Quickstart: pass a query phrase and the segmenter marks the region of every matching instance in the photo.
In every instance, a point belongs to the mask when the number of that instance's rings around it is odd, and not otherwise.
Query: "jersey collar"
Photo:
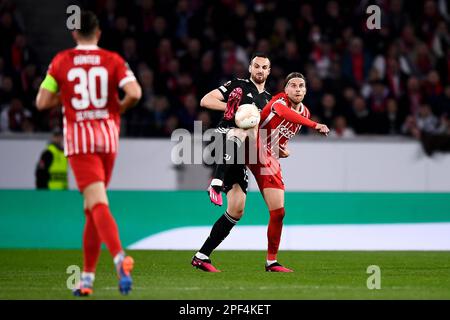
[[[77,50],[97,50],[100,48],[96,45],[78,45],[74,48]]]
[[[251,76],[248,80],[254,87],[257,91],[259,95],[260,94],[266,92],[267,92],[265,87],[264,87],[262,92],[259,92],[259,91],[256,85],[253,81],[252,82]]]

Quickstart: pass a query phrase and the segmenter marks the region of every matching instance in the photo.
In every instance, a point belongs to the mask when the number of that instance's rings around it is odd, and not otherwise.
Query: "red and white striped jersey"
[[[276,146],[284,148],[289,140],[298,133],[302,126],[303,125],[291,122],[276,113],[275,108],[275,104],[278,107],[287,108],[291,109],[292,105],[289,99],[285,93],[280,93],[273,97],[266,105],[261,112],[261,118],[259,128],[259,135],[260,141],[270,154],[278,156]],[[302,102],[298,114],[309,119],[311,115],[307,107]]]
[[[59,89],[63,106],[64,142],[64,149],[66,156],[93,153],[117,153],[118,145],[120,126],[120,117],[118,87],[123,87],[126,83],[137,80],[126,62],[116,53],[102,49],[96,46],[79,45],[75,48],[62,51],[55,56],[49,67],[48,72],[57,82]]]

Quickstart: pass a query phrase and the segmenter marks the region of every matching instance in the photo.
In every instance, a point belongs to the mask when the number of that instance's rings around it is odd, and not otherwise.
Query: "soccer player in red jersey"
[[[86,296],[92,294],[96,267],[101,249],[101,243],[105,243],[113,259],[119,280],[119,291],[123,294],[128,294],[132,286],[131,272],[134,262],[131,257],[125,255],[120,239],[117,225],[109,207],[106,189],[110,180],[118,148],[120,124],[120,114],[137,103],[141,96],[141,89],[133,73],[123,59],[116,53],[102,49],[97,46],[101,33],[97,17],[90,11],[81,12],[81,28],[72,32],[73,38],[77,44],[75,48],[62,51],[55,56],[50,65],[46,76],[39,90],[36,100],[37,109],[42,110],[63,105],[64,143],[64,150],[73,171],[77,185],[84,198],[85,224],[83,236],[83,253],[84,259],[83,270],[79,285],[73,292],[78,296]],[[119,101],[118,86],[125,92],[124,98]]]
[[[277,262],[277,255],[280,242],[285,211],[284,206],[284,185],[280,163],[278,159],[289,156],[287,145],[288,141],[299,132],[302,125],[313,128],[323,135],[327,135],[329,131],[327,126],[310,120],[310,113],[308,109],[302,102],[306,92],[306,85],[304,76],[300,73],[295,72],[288,75],[285,82],[285,91],[274,96],[261,112],[261,118],[259,126],[258,143],[258,158],[256,164],[247,164],[253,174],[269,210],[270,217],[267,234],[268,240],[268,250],[265,269],[271,272],[293,272]]]

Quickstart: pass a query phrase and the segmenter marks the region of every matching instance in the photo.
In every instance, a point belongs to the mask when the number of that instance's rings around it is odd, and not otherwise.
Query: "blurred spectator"
[[[372,117],[370,112],[365,101],[361,96],[358,96],[353,99],[352,107],[352,111],[350,117],[351,125],[354,130],[356,134],[367,134],[372,133],[374,125],[372,121]]]
[[[336,106],[336,100],[335,98],[332,94],[328,93],[324,94],[324,95],[321,100],[320,109],[318,113],[318,114],[322,121],[321,123],[325,124],[329,127],[331,127],[333,123],[334,119],[337,115],[339,111]]]
[[[205,131],[208,129],[212,128],[212,123],[210,113],[207,111],[202,111],[198,113],[196,121],[201,121],[202,126],[202,130]]]
[[[368,106],[370,110],[373,114],[382,114],[386,112],[387,99],[389,94],[389,91],[381,80],[371,82],[371,91],[369,96],[367,100],[368,102]]]
[[[389,98],[386,103],[386,112],[380,115],[378,122],[379,124],[376,131],[380,134],[398,135],[401,134],[401,128],[404,121],[402,114],[399,109],[397,101],[393,98]]]
[[[407,87],[407,91],[401,99],[402,109],[404,109],[407,113],[415,115],[424,99],[423,95],[421,91],[420,84],[419,80],[415,77],[408,78]]]
[[[13,132],[29,132],[33,131],[33,127],[31,121],[31,112],[25,109],[22,101],[18,98],[13,98],[9,104],[3,110],[0,115],[0,131]]]
[[[415,116],[410,115],[406,118],[405,122],[402,127],[403,133],[411,135],[419,139],[421,133],[434,134],[438,132],[438,127],[439,125],[438,118],[433,114],[430,106],[426,104],[420,105],[420,108]]]
[[[18,72],[28,64],[35,62],[35,53],[28,44],[26,36],[22,34],[17,34],[14,42],[12,46],[11,45],[10,63],[14,71]]]
[[[355,136],[355,131],[354,133],[353,129],[347,127],[347,121],[345,117],[343,116],[338,116],[334,119],[334,123],[331,130],[330,131],[329,136],[335,138],[351,138]]]
[[[305,2],[292,1],[194,1],[180,0],[166,1],[144,0],[78,0],[82,6],[98,13],[103,35],[99,46],[120,52],[128,62],[142,84],[144,97],[142,102],[124,116],[122,134],[134,136],[168,136],[177,125],[191,129],[190,119],[207,118],[205,113],[198,114],[192,103],[211,90],[235,77],[247,77],[248,58],[256,51],[267,52],[272,59],[271,74],[268,79],[266,89],[273,93],[283,89],[283,80],[287,73],[295,70],[306,74],[308,91],[304,103],[326,123],[331,125],[337,116],[344,116],[349,126],[358,134],[403,134],[402,125],[410,115],[417,122],[422,104],[428,104],[440,124],[444,115],[450,113],[450,24],[449,2],[445,0],[423,0],[418,4],[401,0],[381,1],[340,1],[332,0]],[[24,26],[18,5],[11,1],[0,1],[0,111],[4,119],[10,110],[13,98],[20,100],[24,116],[16,131],[48,131],[60,125],[61,110],[37,114],[34,110],[34,96],[48,66],[40,58],[41,48],[30,46],[28,33]],[[382,7],[382,30],[368,30],[365,26],[365,8],[373,2]],[[214,128],[221,116],[220,112],[209,112],[210,125]]]
[[[430,105],[426,104],[423,104],[419,109],[419,110],[415,118],[416,124],[419,130],[429,133],[436,133],[436,132],[438,128],[438,119],[432,112]]]
[[[362,85],[366,76],[368,75],[372,61],[370,55],[364,51],[364,44],[360,38],[353,38],[350,43],[347,51],[344,56],[343,61],[343,72],[346,77],[355,85],[360,86]]]
[[[189,94],[184,97],[183,106],[184,107],[180,110],[179,117],[181,121],[181,125],[182,127],[187,129],[192,132],[194,128],[194,122],[197,118],[198,101],[194,94]]]

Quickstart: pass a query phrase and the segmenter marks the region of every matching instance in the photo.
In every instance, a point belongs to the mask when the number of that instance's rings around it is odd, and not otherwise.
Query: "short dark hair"
[[[269,60],[269,64],[271,61],[271,60],[269,56],[265,53],[261,52],[255,52],[252,56],[250,60],[250,63],[252,63],[252,62],[256,57],[265,58]]]
[[[81,12],[80,23],[80,27],[81,28],[76,31],[83,37],[88,38],[94,35],[94,33],[99,27],[99,21],[96,15],[91,11],[83,11]]]
[[[306,83],[306,79],[302,73],[298,72],[294,72],[290,73],[285,79],[284,86],[285,88],[286,86],[290,80],[294,78],[298,78],[303,79]]]

